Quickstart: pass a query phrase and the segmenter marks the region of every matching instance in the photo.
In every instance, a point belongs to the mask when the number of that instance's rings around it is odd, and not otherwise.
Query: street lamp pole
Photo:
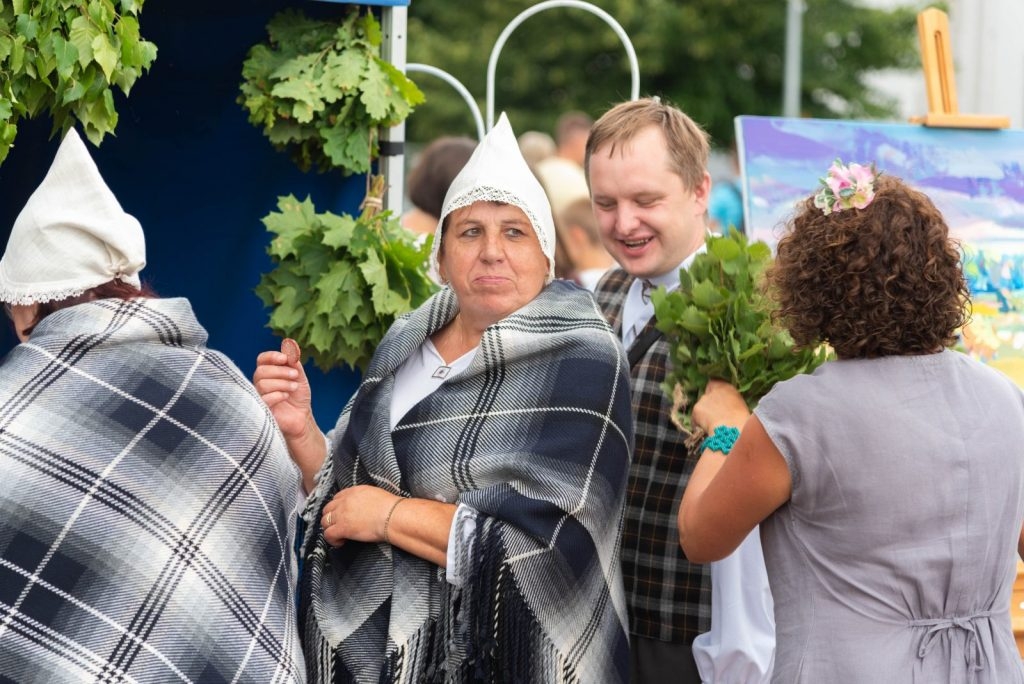
[[[802,54],[803,14],[805,9],[803,0],[788,0],[786,30],[786,40],[783,87],[783,117],[800,117],[800,106]]]

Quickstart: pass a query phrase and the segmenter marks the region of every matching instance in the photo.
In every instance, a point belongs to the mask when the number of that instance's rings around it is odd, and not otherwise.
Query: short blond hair
[[[707,172],[710,147],[709,136],[703,128],[678,108],[663,102],[658,98],[643,98],[637,100],[620,103],[604,114],[592,127],[586,146],[585,167],[588,185],[590,183],[589,164],[591,157],[597,150],[610,145],[609,153],[614,153],[616,147],[626,145],[642,131],[651,126],[657,126],[663,133],[667,143],[673,171],[679,175],[688,191],[698,187],[703,181]]]

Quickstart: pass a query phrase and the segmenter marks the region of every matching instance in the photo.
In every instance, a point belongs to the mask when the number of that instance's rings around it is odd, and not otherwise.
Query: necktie
[[[641,297],[642,301],[645,305],[650,303],[650,293],[654,286],[650,280],[644,279],[642,283]]]

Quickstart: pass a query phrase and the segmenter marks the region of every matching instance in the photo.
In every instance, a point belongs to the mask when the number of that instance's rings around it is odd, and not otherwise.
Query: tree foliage
[[[378,151],[377,128],[401,123],[424,97],[411,80],[380,56],[381,27],[372,14],[353,9],[343,21],[313,19],[298,11],[286,10],[273,17],[268,26],[269,41],[252,47],[243,65],[243,80],[238,101],[248,112],[250,122],[259,127],[278,150],[287,150],[297,165],[304,171],[314,168],[322,172],[338,167],[345,173],[367,173]]]
[[[0,163],[5,159],[15,139],[19,120],[49,112],[53,122],[53,132],[66,132],[76,121],[80,122],[89,140],[98,145],[105,135],[114,131],[118,118],[112,93],[115,88],[127,95],[138,77],[151,66],[157,51],[156,45],[141,38],[138,18],[144,0],[0,0]]]
[[[638,53],[641,95],[658,95],[680,106],[709,130],[716,145],[727,146],[733,137],[733,117],[740,114],[781,115],[787,3],[740,0],[592,0],[622,25]],[[599,18],[578,9],[556,7],[531,17],[512,33],[499,58],[496,75],[496,111],[507,111],[517,130],[535,129],[551,131],[558,114],[576,108],[597,117],[613,104],[629,97],[630,75],[625,52],[617,35]],[[926,3],[890,10],[863,7],[854,0],[805,0],[802,52],[801,110],[805,116],[828,118],[886,118],[894,115],[896,103],[869,88],[864,78],[875,70],[918,67],[916,14]],[[535,0],[476,0],[470,4],[439,0],[416,0],[409,7],[408,60],[443,68],[465,84],[484,110],[487,62],[502,28]],[[412,74],[429,100],[407,123],[409,140],[427,140],[444,133],[475,134],[467,107],[448,85],[428,75]]]

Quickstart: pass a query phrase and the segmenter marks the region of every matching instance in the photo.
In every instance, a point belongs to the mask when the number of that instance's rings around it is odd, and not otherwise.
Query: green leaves
[[[707,252],[697,256],[688,270],[680,271],[680,289],[670,292],[660,289],[651,292],[659,328],[671,343],[671,368],[663,385],[665,393],[674,399],[673,420],[687,431],[691,429],[689,410],[703,392],[709,379],[723,379],[735,385],[752,409],[776,382],[814,369],[827,358],[824,350],[796,350],[788,333],[773,326],[767,301],[760,289],[758,280],[771,259],[770,247],[761,242],[749,244],[743,235],[734,232],[727,236],[712,236],[707,239]]]
[[[292,196],[279,198],[278,211],[264,218],[265,227],[275,236],[267,249],[276,267],[262,277],[256,291],[266,306],[274,308],[268,326],[280,335],[295,338],[308,356],[323,370],[342,365],[364,370],[376,347],[396,317],[423,303],[437,288],[426,273],[431,241],[417,248],[414,237],[389,213],[367,209],[358,217],[317,212],[309,198],[301,202]],[[252,47],[244,63],[238,101],[248,111],[250,122],[261,128],[276,149],[287,151],[302,170],[341,168],[345,174],[367,173],[378,150],[375,128],[399,124],[424,97],[413,83],[379,56],[381,33],[373,14],[353,10],[341,24],[310,19],[298,12],[285,10],[268,23],[269,42]],[[378,177],[373,197],[382,195],[383,180]]]
[[[0,2],[0,163],[5,159],[16,137],[18,120],[48,112],[53,120],[53,132],[66,132],[78,120],[91,141],[98,146],[105,135],[114,131],[118,119],[113,97],[114,87],[126,94],[140,74],[149,69],[156,56],[156,46],[140,37],[138,19],[143,0],[83,0],[79,2],[19,2]]]
[[[250,122],[261,128],[277,149],[288,151],[297,165],[304,171],[314,168],[322,172],[338,166],[346,173],[366,173],[378,151],[377,138],[370,132],[380,126],[392,126],[404,120],[415,106],[423,102],[423,94],[404,74],[380,58],[381,29],[372,14],[354,9],[342,23],[313,20],[296,11],[287,10],[275,16],[268,25],[269,42],[252,47],[243,65],[243,80],[238,101],[248,112]]]
[[[306,353],[324,370],[340,365],[363,369],[394,319],[425,301],[437,289],[426,273],[430,242],[417,248],[414,237],[389,212],[379,213],[367,208],[359,217],[317,212],[309,198],[301,202],[292,196],[279,198],[278,210],[263,219],[266,228],[275,235],[268,249],[276,268],[263,276],[255,291],[272,310],[269,326],[279,335],[295,338]],[[302,170],[341,168],[345,174],[367,173],[378,150],[375,128],[399,124],[424,97],[413,83],[379,56],[381,33],[373,14],[353,10],[341,24],[310,19],[298,12],[285,10],[268,23],[269,42],[252,47],[244,63],[238,101],[248,111],[250,122],[261,128],[276,149],[287,151]]]
[[[426,273],[431,240],[417,247],[414,236],[387,212],[365,211],[358,217],[317,212],[309,198],[300,202],[293,196],[279,198],[277,210],[262,220],[274,237],[268,249],[276,268],[263,276],[255,291],[266,306],[274,308],[268,326],[278,335],[294,338],[323,371],[343,364],[363,371],[384,334],[398,316],[418,306],[437,289]]]

